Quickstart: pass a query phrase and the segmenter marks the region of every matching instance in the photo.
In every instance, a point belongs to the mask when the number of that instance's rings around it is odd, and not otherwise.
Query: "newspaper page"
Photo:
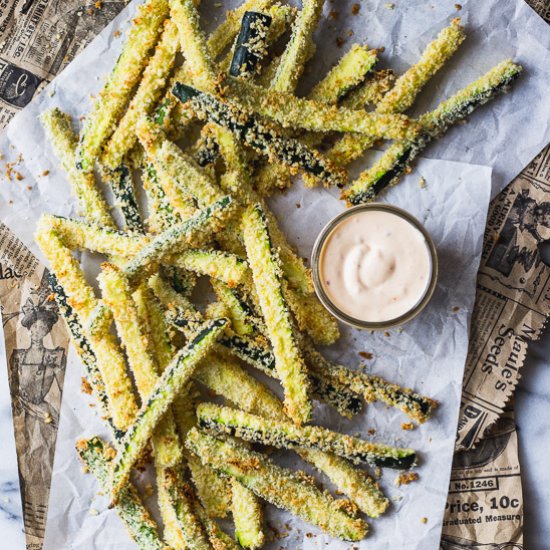
[[[36,93],[57,75],[91,39],[110,22],[128,2],[122,0],[108,1],[88,0],[84,2],[77,0],[0,0],[0,128],[4,127],[16,113],[28,104]]]
[[[548,310],[548,272],[538,258],[536,244],[547,237],[550,215],[548,197],[544,198],[550,179],[550,151],[546,148],[519,177],[494,200],[487,230],[484,263],[479,277],[477,306],[472,323],[472,343],[468,362],[458,444],[458,449],[472,449],[456,454],[442,542],[444,550],[512,544],[501,548],[522,548],[521,527],[522,499],[516,436],[513,424],[513,411],[502,413],[516,385],[529,341],[540,335]],[[0,228],[0,296],[7,348],[19,456],[32,457],[36,473],[21,470],[28,548],[40,549],[46,513],[67,342],[62,323],[54,322],[55,310],[47,299],[44,280],[45,270],[3,224]],[[125,1],[25,0],[0,0],[0,129],[6,125],[125,5]],[[545,20],[550,21],[550,1],[527,0]],[[32,371],[39,374],[40,384],[29,385]],[[515,519],[487,520],[493,517],[515,516]],[[503,328],[498,319],[507,319]]]
[[[40,549],[42,545],[47,515],[47,508],[66,361],[69,339],[64,325],[58,314],[55,302],[51,300],[46,270],[31,253],[4,224],[0,223],[0,300],[5,339],[6,355],[13,416],[27,545],[28,549]]]

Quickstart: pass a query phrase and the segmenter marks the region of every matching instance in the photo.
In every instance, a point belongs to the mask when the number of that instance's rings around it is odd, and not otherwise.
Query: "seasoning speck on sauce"
[[[324,243],[320,258],[320,273],[326,295],[337,308],[351,317],[366,322],[384,322],[399,318],[414,308],[422,299],[428,290],[432,273],[432,261],[429,247],[423,234],[411,223],[397,214],[382,210],[364,210],[346,218],[334,228]]]

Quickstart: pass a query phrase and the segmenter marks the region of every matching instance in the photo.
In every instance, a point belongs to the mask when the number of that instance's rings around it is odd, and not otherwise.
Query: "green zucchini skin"
[[[242,18],[241,28],[236,41],[235,48],[229,71],[230,75],[236,77],[245,77],[256,72],[258,66],[266,52],[266,40],[268,36],[267,32],[272,22],[272,18],[268,15],[260,12],[247,11]]]
[[[130,535],[140,550],[164,550],[166,546],[159,536],[157,530],[157,526],[144,506],[138,493],[134,486],[130,482],[122,489],[116,509],[119,516],[125,525]],[[76,446],[77,452],[87,469],[92,472],[97,479],[103,491],[108,491],[109,487],[110,461],[109,456],[112,449],[97,436],[90,439],[78,441]]]
[[[140,411],[134,423],[127,431],[121,443],[121,449],[116,458],[113,469],[111,493],[113,502],[116,503],[122,489],[128,480],[132,468],[151,437],[158,423],[171,405],[192,375],[199,363],[210,349],[217,338],[221,335],[227,324],[226,319],[218,319],[204,324],[202,329],[185,347],[181,349],[163,373],[149,396],[144,402]]]
[[[228,196],[224,196],[213,204],[201,210],[194,216],[168,229],[154,238],[151,242],[141,249],[125,267],[125,274],[132,284],[136,284],[154,266],[158,265],[166,256],[175,253],[188,245],[186,241],[199,234],[214,231],[215,225],[224,214],[231,207],[233,200]]]
[[[356,464],[362,464],[399,469],[408,469],[416,463],[416,453],[411,449],[394,448],[387,445],[368,442],[357,438],[331,431],[325,428],[310,425],[299,427],[289,422],[270,420],[235,409],[219,406],[212,403],[201,403],[197,409],[197,416],[200,427],[216,434],[225,433],[253,442],[276,447],[294,449],[302,447],[318,449],[327,452],[331,452],[349,460]]]
[[[216,470],[237,480],[260,497],[280,508],[287,510],[308,522],[317,525],[324,531],[343,540],[354,541],[360,540],[367,534],[367,525],[362,519],[350,516],[342,505],[342,501],[334,500],[328,493],[320,491],[313,483],[291,470],[279,467],[263,455],[227,441],[222,441],[193,428],[187,435],[185,445],[205,463],[209,464]]]
[[[106,171],[104,176],[111,188],[115,199],[115,203],[120,209],[127,230],[133,232],[144,233],[143,223],[130,170],[124,163],[115,169]]]
[[[228,128],[239,140],[244,142],[261,154],[266,155],[271,159],[277,159],[293,169],[300,169],[318,178],[328,185],[343,186],[346,178],[343,171],[336,168],[320,154],[316,151],[305,146],[298,140],[282,136],[271,126],[259,121],[253,116],[232,103],[221,102],[212,95],[178,82],[173,86],[173,94],[184,103],[190,102],[194,110],[209,120]]]
[[[506,92],[521,73],[522,67],[509,61],[504,61],[473,83],[439,105],[434,111],[427,113],[420,118],[420,129],[416,137],[394,143],[371,169],[362,174],[349,190],[342,194],[352,206],[373,201],[380,193],[389,187],[396,184],[415,158],[428,146],[430,142],[444,134],[449,128],[467,117],[476,109],[494,98],[501,93]]]
[[[84,334],[84,329],[76,313],[68,301],[67,295],[62,287],[53,273],[49,273],[48,277],[48,281],[59,310],[64,319],[70,334],[72,342],[80,357],[84,366],[87,380],[91,383],[94,396],[99,404],[101,411],[101,416],[106,420],[115,441],[120,441],[125,433],[115,426],[112,419],[109,408],[109,401],[100,372],[98,368],[95,355],[88,340]]]

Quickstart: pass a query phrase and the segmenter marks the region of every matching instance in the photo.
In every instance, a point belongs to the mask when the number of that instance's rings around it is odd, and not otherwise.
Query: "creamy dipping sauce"
[[[397,214],[387,210],[365,209],[352,214],[336,225],[328,236],[320,253],[319,264],[319,278],[328,299],[342,312],[355,319],[366,322],[384,322],[396,319],[411,311],[424,297],[430,285],[432,276],[432,256],[426,239],[422,232],[410,222]]]

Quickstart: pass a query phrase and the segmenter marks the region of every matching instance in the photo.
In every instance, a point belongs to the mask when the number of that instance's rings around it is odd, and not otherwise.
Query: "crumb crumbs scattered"
[[[361,8],[360,4],[356,3],[355,3],[352,5],[351,12],[353,15],[357,15],[359,12]]]
[[[402,423],[401,428],[403,429],[401,430],[405,430],[409,431],[414,429],[415,427],[415,425],[411,422],[409,423]]]
[[[53,421],[53,419],[49,413],[47,413],[44,418],[44,422],[47,424],[51,424]]]
[[[462,5],[457,3],[455,4],[454,5],[455,9],[458,11],[462,10]]]
[[[460,311],[460,307],[459,306],[455,306],[452,308],[452,312],[455,313],[459,312]]]
[[[151,483],[147,483],[144,488],[144,494],[146,498],[148,498],[153,495],[154,491],[154,488],[152,484]]]
[[[397,488],[398,487],[402,485],[407,485],[419,479],[419,475],[415,472],[403,472],[395,479],[394,484]]]
[[[337,47],[341,48],[346,42],[347,41],[343,38],[339,37],[336,38],[336,43]]]
[[[337,19],[339,16],[339,11],[334,9],[330,11],[329,16],[332,19]]]
[[[428,520],[428,518],[426,517],[422,517],[421,519],[421,523],[426,524]]]
[[[427,187],[427,183],[425,178],[423,177],[422,176],[419,180],[419,186],[421,189],[425,189]]]
[[[44,170],[41,174],[41,176],[45,177],[49,175],[50,173],[50,171],[48,170]]]
[[[92,393],[92,388],[87,378],[83,377],[81,379],[81,392],[87,395],[91,395]]]
[[[94,5],[95,8],[97,9],[101,9],[103,5],[103,4],[102,0],[97,0]]]
[[[387,331],[385,331],[384,334],[385,337],[390,337],[391,335],[391,333]]]
[[[372,436],[376,434],[376,429],[374,428],[370,428],[369,430],[368,428],[367,434],[370,436]]]
[[[367,352],[361,351],[362,352],[358,352],[358,355],[365,359],[370,360],[373,358],[373,354],[371,352]]]
[[[115,38],[119,38],[121,36],[121,32],[118,30],[116,30],[113,35],[114,35]]]
[[[395,4],[393,3],[386,3],[385,2],[384,7],[389,10],[393,10],[395,8]]]
[[[99,514],[99,513],[95,508],[91,508],[89,511],[89,514],[92,516],[98,516]]]
[[[301,204],[300,203],[297,203],[295,204],[296,208],[299,208],[297,209],[301,208]]]

